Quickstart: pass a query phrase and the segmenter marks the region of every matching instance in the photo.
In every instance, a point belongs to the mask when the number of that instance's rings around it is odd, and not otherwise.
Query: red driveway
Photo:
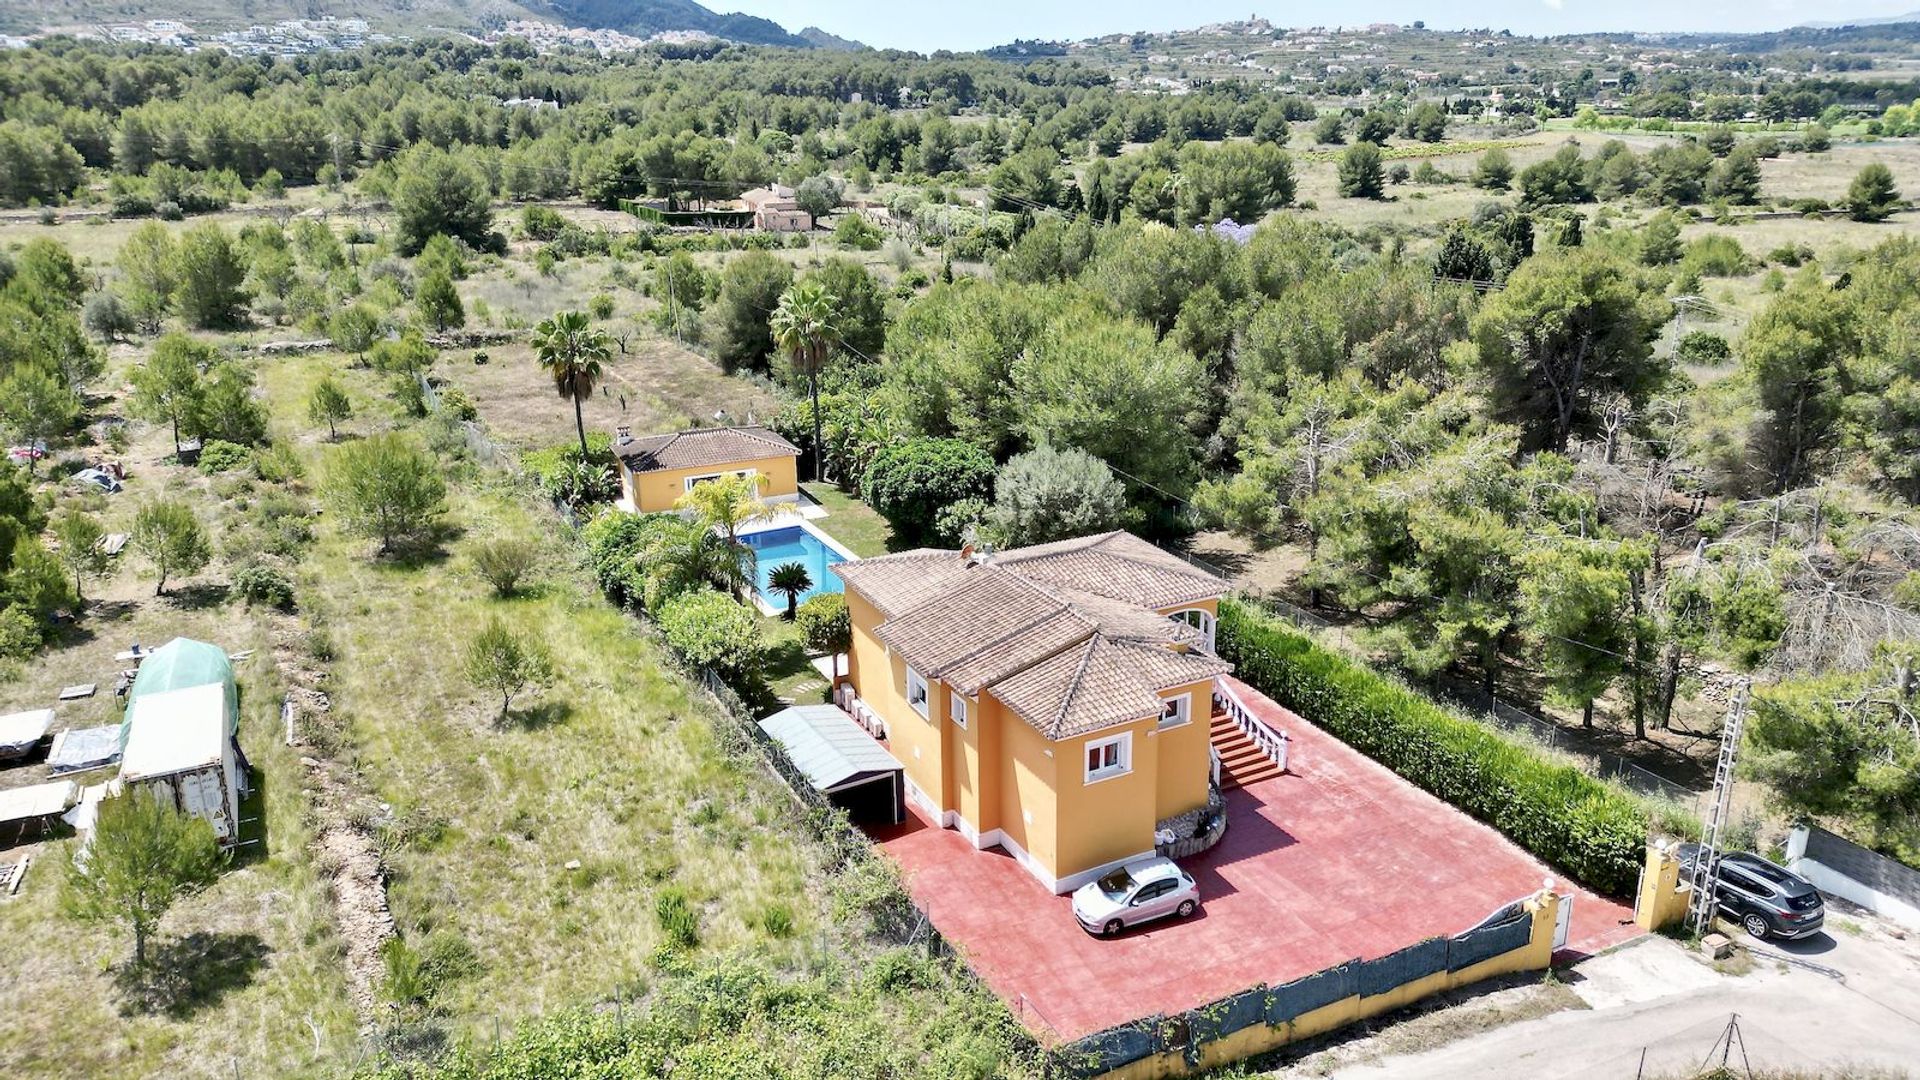
[[[1493,830],[1461,814],[1235,680],[1241,699],[1292,738],[1288,773],[1228,794],[1229,831],[1216,849],[1183,863],[1198,881],[1204,907],[1194,919],[1147,926],[1108,942],[1088,937],[1072,919],[1068,898],[1051,896],[999,848],[976,852],[956,831],[938,829],[919,816],[905,826],[876,834],[885,850],[904,868],[911,892],[946,937],[965,952],[973,967],[1044,1042],[1066,1041],[1140,1017],[1189,1009],[1260,983],[1279,984],[1349,959],[1378,957],[1433,935],[1458,933],[1553,877],[1557,890],[1577,895],[1568,954],[1589,954],[1637,936],[1629,909],[1561,879]]]

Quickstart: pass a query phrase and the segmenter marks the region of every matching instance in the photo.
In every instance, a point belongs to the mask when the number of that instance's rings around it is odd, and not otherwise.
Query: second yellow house
[[[613,445],[622,489],[622,508],[641,513],[670,512],[684,493],[701,483],[732,475],[753,475],[761,478],[761,499],[774,504],[799,500],[796,463],[800,452],[796,446],[767,428],[756,425],[679,431],[635,438],[627,428],[618,429]]]
[[[1213,772],[1208,729],[1214,680],[1230,668],[1211,653],[1214,619],[1225,582],[1126,532],[1117,532],[995,553],[919,550],[840,564],[854,632],[847,678],[860,703],[884,719],[890,747],[904,767],[909,797],[940,825],[957,829],[979,848],[1002,846],[1052,892],[1068,892],[1122,862],[1153,854],[1160,823],[1207,807]]]

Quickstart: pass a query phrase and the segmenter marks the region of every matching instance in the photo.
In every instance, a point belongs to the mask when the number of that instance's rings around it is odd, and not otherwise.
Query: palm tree
[[[776,345],[787,354],[793,366],[807,375],[812,410],[815,481],[823,480],[824,458],[818,397],[818,377],[825,360],[840,340],[838,321],[839,300],[817,281],[801,281],[788,289],[782,296],[770,320],[770,325]]]
[[[710,584],[729,591],[740,591],[753,580],[754,572],[751,549],[739,544],[730,544],[706,522],[698,519],[668,521],[638,559],[647,576],[645,601],[650,608],[661,599],[703,584]]]
[[[780,564],[771,571],[768,583],[770,590],[784,596],[786,600],[785,618],[789,621],[794,621],[799,596],[813,588],[813,582],[805,565],[798,562]]]
[[[676,501],[675,509],[691,511],[698,520],[723,535],[730,544],[737,544],[740,531],[746,525],[769,519],[774,511],[760,497],[760,493],[768,484],[767,478],[758,472],[722,477],[696,484]]]
[[[602,364],[611,358],[611,343],[604,331],[592,326],[588,315],[580,311],[562,311],[539,323],[534,330],[533,344],[537,360],[553,379],[561,398],[571,398],[574,406],[582,460],[589,458],[582,414],[582,401],[590,395],[603,372]]]

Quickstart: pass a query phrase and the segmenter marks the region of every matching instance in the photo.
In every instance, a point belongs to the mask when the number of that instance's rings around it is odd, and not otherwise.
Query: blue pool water
[[[791,563],[799,563],[806,567],[813,587],[797,598],[802,603],[817,594],[843,592],[843,585],[831,568],[845,558],[803,528],[791,526],[744,535],[740,540],[754,550],[757,558],[757,574],[756,589],[763,600],[776,611],[785,611],[786,598],[768,588],[773,569]]]

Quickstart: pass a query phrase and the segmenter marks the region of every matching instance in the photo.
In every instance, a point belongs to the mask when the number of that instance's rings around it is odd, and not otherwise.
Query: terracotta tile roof
[[[1149,608],[1163,608],[1224,595],[1228,590],[1222,579],[1190,565],[1177,556],[1123,530],[1041,545],[1009,550],[993,557],[994,563],[1037,580],[1089,592]]]
[[[931,549],[916,549],[887,555],[848,561],[835,566],[835,575],[889,617],[902,613],[936,594],[954,580],[966,574],[970,568],[957,552]]]
[[[991,693],[1049,739],[1069,738],[1157,714],[1163,707],[1158,692],[1211,678],[1231,669],[1228,664],[1203,654],[1178,652],[1160,647],[1119,642],[1095,634],[1079,644],[994,684]]]
[[[987,689],[1050,738],[1066,737],[1158,713],[1160,691],[1231,670],[1217,658],[1179,650],[1199,643],[1199,631],[1154,609],[1224,594],[1226,584],[1128,534],[1116,533],[972,558],[950,551],[918,550],[840,564],[836,571],[848,588],[874,604],[885,618],[875,636],[926,677],[943,681],[969,696]]]
[[[781,436],[760,425],[723,428],[698,429],[634,438],[629,436],[616,439],[613,449],[617,458],[635,473],[669,469],[726,465],[746,460],[779,456],[798,456],[799,449]]]

